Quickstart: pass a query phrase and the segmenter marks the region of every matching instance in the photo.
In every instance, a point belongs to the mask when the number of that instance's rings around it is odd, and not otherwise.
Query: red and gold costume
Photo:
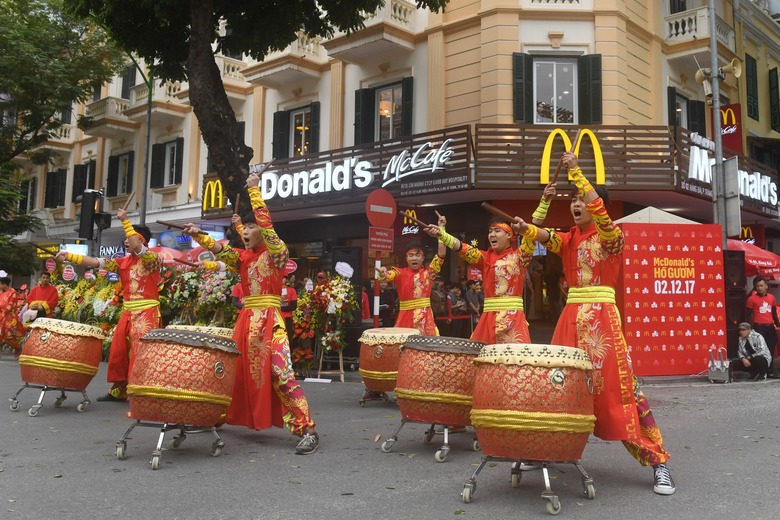
[[[302,389],[295,378],[290,358],[288,337],[281,313],[281,293],[285,266],[289,256],[287,246],[275,232],[269,212],[257,187],[248,189],[256,220],[264,239],[264,245],[251,250],[235,249],[225,245],[217,257],[230,270],[239,272],[244,296],[244,306],[239,313],[233,338],[242,355],[238,358],[236,379],[231,403],[226,412],[226,423],[255,429],[286,426],[292,433],[300,436],[316,425],[310,415],[307,401]],[[200,235],[195,239],[205,248],[210,248],[211,238]],[[207,268],[216,268],[215,263],[207,263]]]
[[[125,398],[128,377],[133,361],[133,345],[151,329],[161,327],[161,317],[159,307],[159,287],[161,280],[160,270],[162,266],[162,259],[154,252],[144,248],[141,254],[130,254],[119,259],[103,260],[106,271],[119,274],[122,287],[123,311],[113,333],[108,363],[107,381],[114,384],[109,392],[116,398]]]
[[[483,312],[476,327],[471,335],[471,339],[489,344],[506,343],[530,343],[530,335],[523,305],[523,292],[527,268],[533,256],[534,246],[524,241],[519,249],[510,247],[497,254],[493,249],[483,251],[464,243],[459,255],[466,261],[482,270],[482,281],[485,299]]]
[[[400,302],[398,315],[394,326],[418,329],[421,335],[439,336],[430,302],[430,297],[436,276],[440,273],[444,260],[436,254],[427,267],[422,267],[416,270],[410,268],[391,267],[384,278],[389,282],[394,282]]]
[[[670,456],[663,448],[662,438],[645,397],[638,388],[631,365],[627,344],[622,332],[621,319],[615,303],[615,289],[621,264],[624,241],[622,230],[611,221],[601,197],[585,205],[594,221],[583,230],[574,225],[569,232],[557,232],[549,228],[550,238],[545,244],[548,250],[561,256],[568,289],[567,302],[558,321],[551,343],[560,345],[577,347],[586,350],[594,366],[593,379],[596,423],[594,435],[606,440],[621,440],[632,455],[644,466],[665,463]],[[582,176],[581,171],[577,168],[569,173]]]
[[[57,307],[59,300],[59,295],[56,287],[52,285],[38,285],[30,291],[28,298],[28,306],[31,307],[35,304],[38,304],[42,306],[46,313],[46,317],[51,318],[53,310]]]
[[[0,345],[5,344],[15,350],[20,348],[21,339],[25,334],[25,330],[18,318],[18,298],[17,291],[9,287],[8,289],[0,293]]]

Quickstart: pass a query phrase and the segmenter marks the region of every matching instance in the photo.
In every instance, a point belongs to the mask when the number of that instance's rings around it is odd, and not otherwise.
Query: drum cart
[[[390,396],[385,392],[379,392],[377,396],[371,395],[376,392],[369,390],[365,390],[359,401],[359,405],[364,408],[366,401],[378,401],[391,402]]]
[[[17,398],[22,391],[28,388],[41,389],[37,403],[28,410],[28,416],[35,417],[38,413],[39,409],[43,407],[42,402],[47,391],[59,391],[60,395],[55,400],[53,404],[55,408],[59,408],[67,397],[64,392],[80,392],[84,398],[77,406],[77,412],[84,412],[91,402],[84,390],[78,390],[56,386],[32,384],[25,382],[23,386],[9,399],[11,411],[19,411],[21,407]]]
[[[167,446],[167,449],[176,449],[183,443],[188,434],[193,434],[211,432],[216,439],[212,444],[211,449],[212,456],[216,457],[220,456],[225,445],[224,441],[219,434],[216,427],[204,427],[166,423],[151,422],[136,420],[131,425],[122,437],[116,444],[116,458],[121,461],[125,458],[127,447],[127,440],[131,438],[130,434],[136,426],[158,428],[160,432],[156,446],[153,452],[150,462],[151,469],[155,470],[159,468],[162,453],[165,434],[170,431],[179,430],[179,433],[171,439]]]
[[[430,445],[435,435],[443,435],[443,445],[434,453],[434,459],[438,462],[444,462],[450,450],[449,441],[450,429],[448,425],[440,425],[444,428],[440,431],[435,430],[437,423],[431,423],[430,428],[424,432],[423,441],[425,445]],[[391,436],[384,441],[381,446],[381,451],[385,453],[391,452],[392,446],[398,439],[398,434],[405,424],[411,422],[421,423],[421,421],[414,421],[402,419],[401,423],[396,429]],[[478,440],[474,437],[472,444],[473,451],[479,451],[480,447]]]
[[[540,496],[547,501],[546,506],[547,512],[551,515],[557,515],[561,510],[561,505],[558,497],[551,489],[548,467],[551,463],[573,464],[581,474],[584,494],[589,499],[595,499],[595,488],[593,480],[578,461],[518,461],[497,457],[483,456],[480,464],[465,484],[461,496],[464,503],[470,503],[477,488],[476,478],[487,463],[495,461],[512,462],[511,473],[511,487],[519,487],[524,472],[541,469],[545,485],[545,489]]]

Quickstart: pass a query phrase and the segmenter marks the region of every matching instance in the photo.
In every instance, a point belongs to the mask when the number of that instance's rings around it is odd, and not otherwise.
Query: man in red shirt
[[[748,322],[752,324],[754,330],[760,334],[765,340],[768,347],[770,357],[768,369],[767,373],[768,377],[774,377],[773,364],[772,356],[773,356],[778,337],[777,330],[780,326],[776,308],[777,303],[775,298],[772,294],[768,293],[768,285],[766,281],[763,277],[756,277],[754,281],[755,294],[750,295],[746,302],[746,317]]]
[[[293,322],[293,313],[297,308],[297,294],[293,286],[293,280],[290,275],[286,275],[283,280],[283,286],[281,292],[281,314],[285,322],[285,325],[287,329],[288,339],[292,351],[294,329]]]
[[[45,271],[40,274],[38,285],[32,289],[28,297],[28,310],[24,315],[24,323],[31,321],[39,317],[51,317],[53,310],[57,307],[59,299],[57,288],[50,284],[50,273]]]

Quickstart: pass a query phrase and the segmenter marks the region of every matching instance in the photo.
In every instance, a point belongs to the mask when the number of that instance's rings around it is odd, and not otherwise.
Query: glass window
[[[118,169],[118,182],[119,194],[126,194],[132,191],[131,187],[128,185],[129,175],[129,154],[124,154],[119,156]]]
[[[376,89],[376,106],[378,111],[376,136],[378,140],[382,140],[394,138],[402,136],[403,121],[402,108],[402,85],[399,83],[390,86],[382,87]]]
[[[534,68],[534,101],[536,108],[535,123],[565,124],[577,124],[576,109],[577,105],[576,90],[577,71],[576,60],[563,58],[549,59],[540,59],[534,58],[533,64]]]
[[[164,186],[169,186],[177,184],[176,179],[176,158],[177,156],[176,141],[165,143],[165,149]]]
[[[680,95],[677,95],[675,101],[675,114],[676,120],[671,123],[681,128],[691,128],[688,126],[687,107],[688,100]]]
[[[300,109],[291,111],[291,143],[292,157],[298,157],[307,154],[310,150],[311,128],[311,106]]]
[[[19,209],[23,212],[31,211],[35,209],[35,186],[36,182],[34,178],[22,181],[20,188],[21,196],[19,203]]]

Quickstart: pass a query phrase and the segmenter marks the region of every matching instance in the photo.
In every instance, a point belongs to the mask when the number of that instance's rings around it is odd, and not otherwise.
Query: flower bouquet
[[[316,317],[314,329],[317,337],[317,346],[327,352],[342,350],[346,345],[346,325],[354,320],[356,312],[359,306],[354,289],[348,279],[341,276],[330,276],[315,286],[311,294],[311,302],[312,314]]]

